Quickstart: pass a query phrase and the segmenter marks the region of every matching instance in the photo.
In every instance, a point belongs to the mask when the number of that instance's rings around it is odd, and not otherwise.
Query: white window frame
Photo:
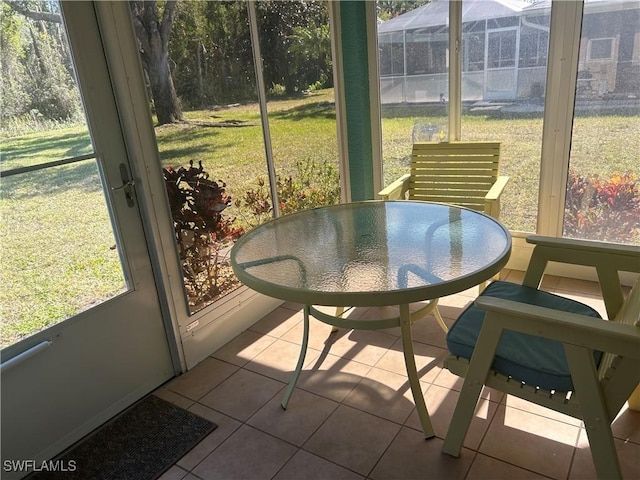
[[[615,37],[603,37],[601,38],[595,38],[589,39],[587,45],[587,49],[586,60],[589,62],[593,62],[612,61],[615,56]],[[592,55],[593,42],[602,42],[605,41],[609,41],[610,47],[610,57],[603,57],[593,58]]]

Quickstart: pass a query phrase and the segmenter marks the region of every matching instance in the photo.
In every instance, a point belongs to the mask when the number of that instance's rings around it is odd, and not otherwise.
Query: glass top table
[[[231,253],[231,262],[238,279],[250,288],[269,296],[305,305],[303,343],[299,361],[282,403],[285,409],[303,364],[307,345],[309,315],[337,327],[371,329],[401,326],[407,372],[425,436],[432,437],[433,433],[417,376],[413,354],[410,325],[415,318],[409,310],[410,303],[432,300],[468,289],[489,279],[505,266],[511,251],[511,237],[505,227],[491,217],[469,209],[444,204],[404,201],[369,201],[343,204],[302,211],[269,221],[243,235],[234,246]],[[325,314],[312,306],[400,306],[400,316],[392,318],[367,320],[356,320]]]

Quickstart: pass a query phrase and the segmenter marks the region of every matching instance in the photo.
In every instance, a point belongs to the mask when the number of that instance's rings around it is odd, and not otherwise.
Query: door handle
[[[122,190],[126,188],[131,187],[135,185],[135,181],[131,180],[130,180],[125,183],[124,183],[120,186],[110,188],[113,190],[111,191],[117,191]]]
[[[135,181],[131,177],[128,167],[125,163],[121,163],[119,167],[122,180],[122,185],[114,187],[110,187],[113,192],[122,190],[125,192],[125,196],[127,204],[130,208],[134,207]]]
[[[20,363],[42,351],[52,345],[52,340],[46,340],[37,344],[15,356],[10,359],[5,361],[0,364],[0,372],[3,374],[12,367]]]

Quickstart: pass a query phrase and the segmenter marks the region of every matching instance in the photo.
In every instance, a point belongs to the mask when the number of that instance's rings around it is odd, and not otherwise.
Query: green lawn
[[[123,280],[97,173],[92,160],[29,174],[3,178],[1,182],[0,214],[3,220],[1,233],[0,292],[1,342],[3,346],[115,295],[122,290]],[[157,127],[156,132],[163,166],[187,166],[190,160],[201,161],[212,178],[226,181],[228,194],[241,200],[247,190],[258,188],[258,179],[267,180],[263,141],[258,105],[252,104],[209,110],[186,112],[189,123]],[[535,231],[542,124],[541,118],[504,119],[467,114],[463,117],[462,132],[464,140],[500,140],[502,144],[501,169],[512,178],[502,200],[502,219],[513,230]],[[295,162],[338,163],[335,114],[332,91],[321,91],[300,99],[269,102],[270,125],[276,168],[281,176],[296,174]],[[571,166],[584,173],[607,177],[614,171],[638,173],[640,117],[576,117]],[[2,139],[2,170],[83,154],[91,150],[86,128],[77,126]],[[383,119],[383,146],[386,184],[406,171],[411,148],[411,131],[415,121],[444,125],[443,113],[417,109],[405,110],[393,116],[385,115]],[[251,214],[233,206],[227,212],[240,223],[251,224]]]

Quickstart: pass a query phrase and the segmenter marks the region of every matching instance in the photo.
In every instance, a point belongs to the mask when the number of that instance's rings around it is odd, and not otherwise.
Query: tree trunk
[[[158,51],[154,51],[145,62],[151,90],[155,111],[159,125],[179,122],[183,120],[183,116],[181,106],[175,90],[169,66],[168,56],[168,52]]]
[[[176,0],[166,0],[161,20],[158,19],[158,5],[156,1],[131,1],[130,6],[132,13],[137,37],[140,43],[140,54],[149,79],[152,97],[159,125],[178,122],[183,120],[182,109],[174,87],[169,64],[169,36],[175,14]]]

